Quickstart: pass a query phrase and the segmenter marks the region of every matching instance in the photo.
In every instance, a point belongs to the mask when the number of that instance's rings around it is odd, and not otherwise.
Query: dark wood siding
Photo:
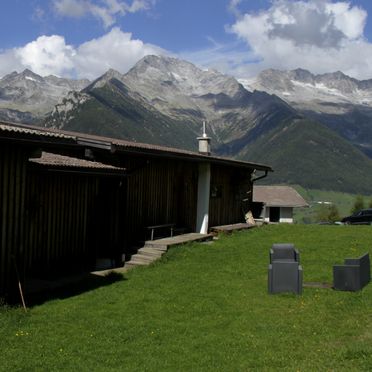
[[[49,272],[53,269],[57,270],[64,267],[68,271],[75,262],[81,260],[84,255],[86,264],[91,259],[87,239],[87,231],[93,209],[93,205],[98,191],[98,181],[94,179],[89,179],[82,177],[72,177],[65,174],[61,175],[44,173],[40,171],[34,171],[29,174],[27,198],[27,236],[25,244],[28,248],[28,257],[26,271],[31,271],[34,276]]]
[[[0,151],[0,296],[6,296],[14,290],[16,281],[15,261],[17,266],[21,279],[71,273],[93,269],[97,258],[102,257],[119,261],[125,248],[124,235],[126,192],[126,179],[114,177],[96,176],[65,172],[61,173],[48,171],[41,166],[36,167],[28,162],[28,151],[21,147],[2,145]]]
[[[26,181],[26,163],[27,155],[24,150],[1,144],[0,153],[0,293],[5,293],[10,289],[12,280],[14,283],[15,272],[14,260],[23,256],[25,252],[25,248],[22,241],[24,234],[25,199]]]
[[[48,274],[53,271],[57,274],[85,270],[94,268],[96,258],[103,258],[120,259],[122,237],[120,224],[123,220],[125,208],[123,201],[125,193],[125,184],[122,180],[115,178],[108,178],[76,174],[47,172],[42,169],[29,171],[26,199],[27,212],[25,245],[28,249],[28,257],[26,271],[33,275],[39,275]]]
[[[211,166],[211,193],[209,215],[209,227],[237,223],[245,221],[244,216],[250,208],[251,197],[251,181],[250,183],[251,173],[247,170],[240,170],[229,167],[215,166]]]
[[[181,162],[170,160],[151,160],[147,162],[132,159],[134,160],[127,161],[125,165],[131,174],[128,178],[127,203],[127,209],[125,229],[128,240],[126,245],[136,244],[136,242],[146,240],[146,226],[169,223],[174,223],[181,227],[186,227],[191,231],[195,231],[196,219],[197,189],[197,165],[193,163]]]

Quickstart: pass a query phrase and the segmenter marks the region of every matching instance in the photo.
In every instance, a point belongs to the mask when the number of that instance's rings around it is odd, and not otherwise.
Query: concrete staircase
[[[138,249],[137,253],[133,255],[130,260],[126,262],[124,268],[128,268],[127,269],[138,266],[146,266],[152,263],[161,257],[171,247],[191,242],[199,242],[208,241],[213,239],[213,234],[206,234],[190,233],[172,237],[154,240],[150,241],[146,241],[144,247]]]
[[[124,267],[117,268],[92,272],[92,274],[103,276],[105,276],[111,273],[124,273],[133,268],[139,266],[147,266],[159,259],[171,247],[192,242],[204,242],[213,240],[214,234],[207,234],[189,233],[161,239],[146,241],[144,246],[138,249],[137,253],[131,256],[130,260],[125,262]]]

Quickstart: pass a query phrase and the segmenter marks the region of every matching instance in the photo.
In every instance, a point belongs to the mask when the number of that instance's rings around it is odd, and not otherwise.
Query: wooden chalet
[[[262,172],[264,177],[272,169],[268,166],[213,156],[203,146],[208,139],[205,135],[199,139],[200,153],[153,145],[23,125],[0,122],[0,297],[5,297],[15,289],[18,277],[22,280],[33,277],[45,277],[94,270],[98,258],[110,259],[116,266],[121,263],[124,255],[130,253],[131,247],[149,238],[148,226],[169,224],[183,231],[207,233],[209,227],[244,222],[244,215],[251,208],[254,172]]]

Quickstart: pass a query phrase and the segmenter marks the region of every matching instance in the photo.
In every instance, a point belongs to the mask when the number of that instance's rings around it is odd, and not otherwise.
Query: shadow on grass
[[[97,289],[97,288],[107,286],[119,281],[127,280],[127,278],[121,274],[112,272],[105,276],[96,275],[91,273],[88,273],[82,276],[67,278],[61,278],[61,280],[54,280],[49,282],[45,281],[31,291],[24,294],[27,307],[32,307],[51,300],[69,298]],[[21,304],[21,300],[19,292],[13,296],[10,302],[12,305]],[[37,286],[38,281],[34,282],[34,286]]]

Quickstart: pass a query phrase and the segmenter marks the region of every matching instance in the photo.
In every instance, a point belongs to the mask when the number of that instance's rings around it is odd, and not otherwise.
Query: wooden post
[[[22,303],[23,307],[25,311],[26,312],[27,312],[27,308],[25,302],[23,292],[21,283],[17,266],[16,260],[14,256],[14,254],[12,257],[14,265],[17,278],[18,283],[18,287]]]

